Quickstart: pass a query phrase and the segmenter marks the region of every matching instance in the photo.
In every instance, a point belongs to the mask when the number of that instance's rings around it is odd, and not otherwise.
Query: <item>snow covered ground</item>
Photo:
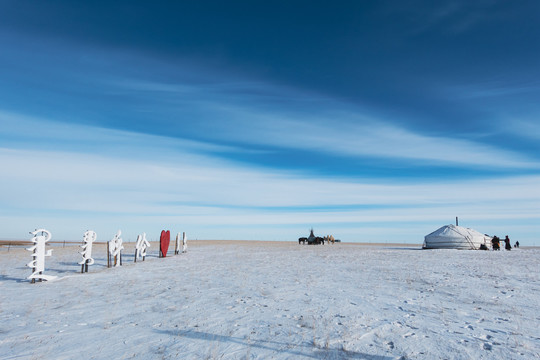
[[[295,243],[191,241],[187,254],[157,259],[157,244],[153,243],[147,261],[133,263],[132,243],[120,268],[106,268],[105,245],[95,245],[94,254],[96,261],[87,274],[80,274],[78,247],[54,247],[53,256],[46,258],[46,273],[60,276],[56,281],[31,284],[25,279],[31,272],[25,266],[31,259],[31,253],[22,249],[0,249],[0,359],[64,359],[85,358],[108,359],[177,359],[302,359],[527,359],[540,358],[540,291],[539,268],[540,249],[501,251],[419,250],[415,248],[342,244],[319,246],[302,246]]]

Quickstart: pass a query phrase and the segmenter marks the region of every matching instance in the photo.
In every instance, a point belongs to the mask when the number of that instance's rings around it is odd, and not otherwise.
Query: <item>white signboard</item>
[[[138,258],[142,258],[144,262],[144,260],[146,255],[146,251],[149,246],[150,248],[150,244],[147,240],[146,237],[146,233],[141,234],[143,235],[138,235],[136,244],[135,249],[136,247],[135,258],[135,262],[136,262]]]
[[[123,241],[121,237],[121,230],[118,230],[117,234],[114,237],[114,238],[109,241],[109,255],[114,258],[114,266],[116,267],[121,265],[121,252],[124,248],[122,244]]]
[[[187,239],[185,231],[183,234],[182,247],[182,252],[185,253],[187,252]]]
[[[176,236],[175,249],[175,255],[179,254],[180,253],[181,239],[181,234],[179,231]]]
[[[29,251],[33,251],[33,260],[26,265],[32,269],[32,274],[28,278],[34,283],[36,279],[40,281],[45,280],[52,280],[56,278],[56,276],[44,275],[43,272],[45,269],[45,256],[52,256],[52,249],[45,251],[46,242],[48,242],[51,238],[51,233],[47,230],[43,229],[39,229],[30,233],[35,236],[32,238],[33,246],[26,249]]]
[[[78,264],[82,265],[81,272],[88,272],[88,266],[94,264],[94,260],[92,257],[92,244],[97,240],[97,234],[93,231],[89,230],[85,232],[83,239],[83,245],[81,245],[82,251],[80,253],[83,257],[81,262]]]

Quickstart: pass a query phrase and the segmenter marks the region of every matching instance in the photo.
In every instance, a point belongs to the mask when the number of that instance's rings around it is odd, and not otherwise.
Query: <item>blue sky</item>
[[[507,235],[525,244],[540,244],[540,30],[540,2],[484,1],[351,1],[223,2],[211,1],[189,2],[95,1],[84,4],[70,1],[3,1],[0,5],[0,182],[0,238],[24,239],[35,227],[47,227],[57,239],[79,240],[86,229],[94,229],[102,240],[109,240],[119,228],[131,240],[144,231],[156,239],[162,228],[187,232],[191,238],[293,240],[313,229],[319,234],[331,234],[346,241],[422,243],[423,236],[460,216],[460,224],[490,234]]]

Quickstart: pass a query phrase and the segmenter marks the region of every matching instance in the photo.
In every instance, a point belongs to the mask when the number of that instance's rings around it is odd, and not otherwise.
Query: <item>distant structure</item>
[[[425,236],[423,247],[425,249],[466,249],[477,250],[481,248],[481,246],[487,247],[491,241],[491,237],[485,235],[473,229],[452,225],[454,224],[448,224]]]
[[[306,238],[304,237],[299,238],[299,244],[305,244],[307,243],[309,245],[317,245],[324,244],[325,239],[314,235],[313,228],[312,230],[311,228],[309,237]]]

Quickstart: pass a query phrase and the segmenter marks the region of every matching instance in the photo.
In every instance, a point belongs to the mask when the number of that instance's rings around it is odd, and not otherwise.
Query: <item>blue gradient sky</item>
[[[35,227],[47,227],[57,239],[79,240],[86,229],[94,229],[106,241],[120,228],[131,241],[144,230],[154,239],[163,228],[187,232],[191,238],[292,240],[307,234],[312,226],[319,235],[330,233],[344,241],[401,242],[422,243],[424,235],[460,216],[460,224],[493,235],[507,235],[523,243],[540,245],[540,1],[349,1],[225,2],[209,1],[191,2],[95,1],[84,4],[71,1],[7,1],[0,2],[0,238],[25,238]]]

